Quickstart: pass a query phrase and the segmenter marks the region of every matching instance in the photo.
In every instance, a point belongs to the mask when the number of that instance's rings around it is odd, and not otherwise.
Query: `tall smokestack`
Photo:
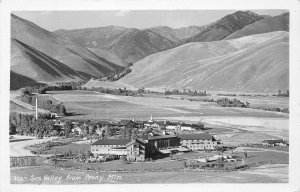
[[[37,101],[37,97],[36,100],[36,107],[35,105],[36,111],[36,119],[38,119],[38,112]]]

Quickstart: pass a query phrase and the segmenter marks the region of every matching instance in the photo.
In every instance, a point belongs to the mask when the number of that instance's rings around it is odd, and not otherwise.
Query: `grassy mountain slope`
[[[192,43],[186,44],[166,51],[151,55],[136,63],[132,68],[132,72],[120,80],[119,83],[129,84],[136,87],[169,88],[187,88],[203,90],[235,91],[258,92],[273,92],[279,89],[286,90],[288,86],[289,69],[288,65],[289,41],[288,32],[274,32],[270,33],[249,36],[237,39],[210,42]]]

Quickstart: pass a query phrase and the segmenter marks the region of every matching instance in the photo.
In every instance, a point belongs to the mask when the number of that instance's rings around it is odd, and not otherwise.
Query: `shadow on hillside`
[[[26,86],[37,86],[44,85],[46,84],[42,83],[37,82],[34,80],[25,76],[18,74],[12,71],[10,71],[10,90],[16,90]]]

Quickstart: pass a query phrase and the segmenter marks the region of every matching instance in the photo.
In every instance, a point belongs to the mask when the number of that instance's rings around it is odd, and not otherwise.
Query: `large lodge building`
[[[214,137],[206,133],[198,134],[171,135],[149,133],[139,138],[129,139],[101,139],[95,142],[91,146],[91,151],[95,156],[99,155],[108,154],[112,155],[125,156],[129,159],[139,161],[143,161],[147,158],[149,158],[158,153],[165,154],[169,154],[173,151],[182,151],[180,152],[199,150],[214,150],[217,145],[221,144],[216,141]]]
[[[220,144],[214,137],[201,131],[204,127],[200,124],[191,124],[162,121],[154,121],[151,114],[151,119],[148,121],[122,120],[119,122],[112,125],[120,127],[124,129],[139,129],[143,130],[151,127],[151,132],[145,132],[141,135],[133,137],[130,139],[101,139],[91,144],[91,152],[96,156],[105,155],[105,154],[121,156],[125,156],[129,159],[137,161],[143,161],[158,154],[163,154],[165,155],[173,153],[175,151],[180,152],[200,150],[214,150],[217,145]],[[190,130],[197,130],[196,132]]]

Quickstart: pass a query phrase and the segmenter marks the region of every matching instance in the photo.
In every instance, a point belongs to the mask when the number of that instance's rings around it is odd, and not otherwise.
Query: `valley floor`
[[[77,120],[101,120],[105,119],[110,120],[131,119],[133,118],[147,120],[152,113],[154,119],[161,120],[181,121],[190,122],[201,122],[205,124],[207,131],[215,136],[225,144],[232,144],[234,145],[252,143],[259,143],[266,139],[284,138],[288,140],[289,121],[288,114],[253,109],[220,107],[215,103],[211,103],[196,101],[192,101],[185,99],[179,99],[160,97],[134,97],[110,95],[87,91],[52,91],[48,96],[52,97],[65,105],[69,116],[65,117],[66,119]],[[118,173],[118,177],[112,179],[108,179],[112,173],[100,173],[87,171],[73,170],[55,169],[47,167],[11,168],[11,183],[46,184],[88,184],[111,183],[284,183],[288,182],[288,166],[289,152],[273,151],[261,149],[257,150],[252,149],[248,149],[250,156],[249,161],[262,161],[273,162],[273,164],[269,164],[243,171],[227,172],[195,171],[171,172],[151,172],[127,173]],[[32,138],[33,139],[10,143],[10,154],[13,156],[22,156],[33,155],[24,148],[31,144],[45,141]],[[62,180],[58,183],[56,181],[34,180],[34,178],[30,181],[31,177],[43,177],[50,174],[62,176]],[[96,176],[103,176],[103,180],[91,180],[85,179],[86,174]],[[183,162],[177,161],[161,162],[162,166],[179,163],[181,167]],[[68,175],[72,177],[80,177],[80,180],[67,180]],[[121,162],[114,162],[111,166],[124,166]],[[105,163],[98,166],[108,166],[110,163]],[[20,181],[18,178],[25,178],[26,176],[27,180]]]

